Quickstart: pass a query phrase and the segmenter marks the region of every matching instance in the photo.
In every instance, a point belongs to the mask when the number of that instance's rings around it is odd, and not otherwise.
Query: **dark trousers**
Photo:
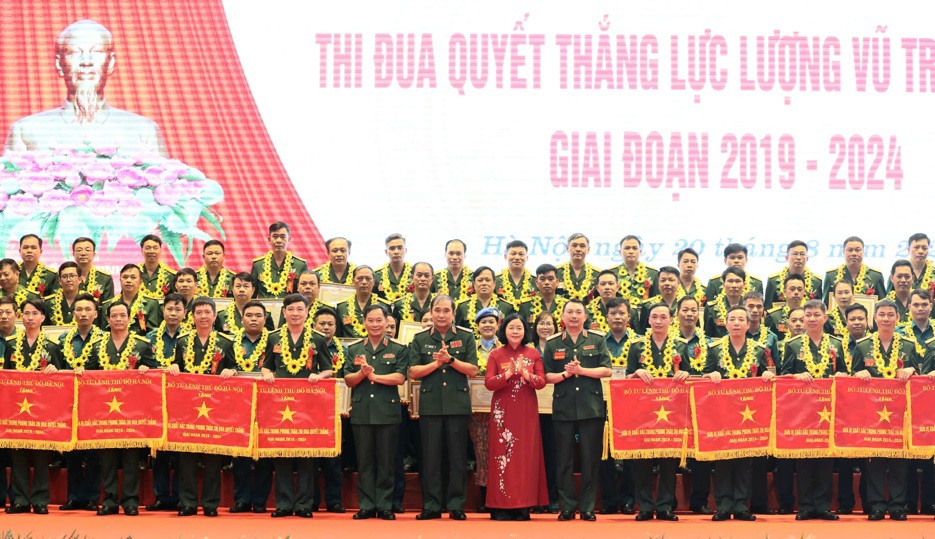
[[[810,458],[808,459],[796,459],[795,465],[799,512],[820,513],[830,511],[833,492],[833,459],[827,458]]]
[[[392,506],[394,479],[394,466],[399,428],[398,424],[389,425],[352,425],[357,450],[358,468],[358,493],[359,509],[364,510],[390,511]]]
[[[272,486],[272,480],[273,464],[271,459],[263,458],[255,461],[248,457],[235,457],[232,468],[234,483],[234,504],[245,504],[262,507],[266,507]],[[338,464],[340,472],[340,461]]]
[[[314,462],[312,458],[275,458],[273,463],[276,474],[275,487],[276,509],[281,509],[294,511],[311,509],[312,495],[313,488],[312,484],[314,472]],[[292,475],[295,470],[295,477]]]
[[[689,507],[693,509],[704,507],[708,505],[711,489],[711,479],[713,466],[710,461],[700,461],[693,459],[689,459],[687,463],[688,467],[691,471],[691,492],[690,496]]]
[[[467,448],[469,441],[469,415],[429,416],[422,415],[420,419],[420,432],[422,444],[422,456],[421,473],[423,493],[423,511],[441,511],[443,500],[447,500],[447,510],[452,511],[464,509],[467,480]],[[441,470],[444,456],[448,458],[448,469],[446,474]],[[443,498],[443,483],[447,477],[447,497]]]
[[[100,455],[97,451],[83,450],[75,450],[64,454],[67,467],[67,500],[85,504],[92,501],[96,503],[101,497],[101,466]],[[3,483],[6,480],[4,476]]]
[[[152,459],[152,473],[153,489],[156,500],[164,504],[175,505],[179,503],[179,452],[160,451],[155,458]]]
[[[549,500],[550,505],[558,505],[558,493],[556,476],[557,462],[557,451],[555,442],[553,422],[551,414],[541,414],[539,415],[544,462]]]
[[[338,504],[342,504],[343,470],[342,460],[340,455],[334,457],[313,459],[313,492],[312,507],[317,509],[320,506],[323,489],[326,507]],[[324,483],[324,489],[320,487],[322,476]]]
[[[599,478],[602,506],[606,508],[622,508],[626,505],[634,505],[634,481],[633,460],[622,460],[608,459],[599,461]]]
[[[115,507],[119,505],[125,508],[137,508],[140,504],[139,496],[140,484],[140,448],[117,448],[100,450],[101,468],[101,476],[104,494],[102,505],[106,507]],[[123,471],[122,482],[122,495],[121,493],[118,469],[122,466]]]
[[[714,492],[717,511],[726,512],[734,514],[747,510],[746,504],[750,494],[752,471],[752,458],[733,459],[716,461],[714,465]]]
[[[632,461],[632,465],[635,490],[635,501],[641,512],[659,512],[672,510],[675,502],[676,472],[678,465],[678,459],[672,458],[662,458],[658,459],[639,459]],[[653,498],[653,475],[652,470],[655,463],[659,464],[658,490],[655,502]]]
[[[904,459],[882,458],[871,458],[866,461],[865,467],[867,479],[867,502],[871,511],[904,511],[906,502],[906,469],[908,461]],[[889,500],[887,501],[885,495],[885,488],[888,484],[889,490]]]
[[[8,483],[6,470],[9,466],[9,449],[0,449],[0,502],[2,502],[1,506],[7,504],[8,494]]]
[[[557,470],[557,483],[562,511],[574,511],[579,508],[582,513],[594,511],[599,464],[601,459],[604,417],[597,417],[573,421],[553,420],[558,459]],[[580,496],[576,496],[574,480],[574,461],[576,433],[580,444]]]
[[[776,470],[774,474],[774,482],[780,507],[787,508],[794,508],[796,501],[796,493],[795,483],[797,475],[797,465],[803,459],[796,459],[782,458],[776,460]]]
[[[417,462],[420,458],[419,443],[419,422],[409,417],[408,406],[401,406],[401,418],[394,461],[394,480],[393,505],[402,505],[406,488],[405,463],[407,455]],[[415,436],[415,442],[412,441]]]
[[[935,504],[935,469],[932,459],[909,460],[907,470],[907,494],[906,501],[908,507],[918,509],[920,501],[923,508],[928,508]],[[922,470],[921,476],[918,476],[917,468]],[[920,493],[920,481],[921,483],[921,496]]]
[[[179,459],[180,488],[179,495],[180,506],[197,508],[199,504],[197,485],[198,461],[202,461],[204,466],[201,499],[201,506],[206,509],[217,509],[220,502],[220,475],[222,464],[231,457],[211,454],[181,453]]]
[[[750,506],[756,508],[767,507],[768,503],[768,474],[771,468],[769,457],[753,457],[751,466],[750,495]]]
[[[49,481],[49,464],[52,460],[54,455],[52,451],[44,450],[20,449],[11,449],[11,460],[10,495],[12,504],[19,505],[47,506],[50,500]],[[30,463],[32,464],[33,472],[32,482],[30,489],[29,472]]]

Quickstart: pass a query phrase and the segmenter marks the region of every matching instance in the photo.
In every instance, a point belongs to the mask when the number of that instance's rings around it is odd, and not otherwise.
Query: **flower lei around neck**
[[[53,294],[53,298],[50,306],[52,322],[57,326],[70,325],[77,325],[73,318],[71,322],[66,323],[64,319],[64,312],[62,307],[62,303],[64,300],[64,294],[62,290],[58,289]]]
[[[45,348],[46,337],[45,332],[40,330],[39,334],[36,341],[34,350],[30,357],[29,363],[24,366],[25,358],[23,352],[24,344],[26,340],[26,332],[22,331],[15,334],[14,349],[11,358],[16,370],[21,372],[34,371],[40,366],[42,359],[48,357]]]
[[[259,279],[269,293],[275,296],[282,294],[286,289],[289,283],[295,276],[293,272],[293,255],[291,251],[286,251],[286,253],[278,281],[272,281],[272,274],[273,252],[269,251],[264,255],[262,269]]]
[[[697,372],[702,372],[707,364],[708,346],[707,348],[705,335],[702,328],[696,326],[695,333],[699,339],[699,344],[694,346],[694,352],[689,362],[691,369]],[[680,329],[676,326],[672,330],[675,335],[676,336],[680,335]]]
[[[464,299],[470,296],[469,290],[471,286],[471,279],[467,277],[473,273],[467,266],[463,266],[460,276],[459,287],[459,295],[452,298],[456,301]],[[438,293],[444,295],[449,295],[450,289],[448,279],[450,272],[447,268],[436,273],[436,283],[438,283]]]
[[[185,372],[196,374],[205,374],[214,361],[214,356],[218,353],[216,349],[217,341],[217,331],[211,331],[205,348],[205,352],[201,361],[198,365],[195,365],[195,354],[194,347],[195,341],[200,338],[197,333],[190,333],[188,336],[188,341],[185,348],[183,358]]]
[[[164,262],[159,262],[157,269],[157,277],[155,289],[151,291],[145,286],[141,288],[141,293],[155,299],[162,299],[168,291],[168,281],[170,273],[170,270]],[[141,273],[146,273],[145,264],[140,263],[139,266]]]
[[[97,282],[97,276],[98,270],[92,265],[89,270],[85,284],[85,291],[93,295],[96,299],[100,300],[100,298],[102,291],[100,287]]]
[[[390,275],[392,271],[391,265],[387,263],[382,269],[380,288],[387,300],[394,302],[402,297],[408,290],[409,283],[411,278],[412,266],[408,261],[405,265],[402,272],[395,288],[395,290],[390,281]]]
[[[748,339],[746,343],[746,352],[739,368],[734,366],[734,362],[730,354],[730,337],[726,336],[722,338],[720,348],[722,364],[727,372],[727,377],[731,379],[746,378],[755,360],[754,343]]]
[[[342,344],[339,339],[333,338],[332,341],[334,343],[336,350],[336,354],[332,359],[332,363],[333,371],[337,373],[342,369],[346,359],[345,352],[345,348]]]
[[[704,290],[699,279],[695,278],[693,282],[693,286],[695,290],[693,296],[698,304],[699,308],[703,308],[706,303],[706,298],[704,295]],[[687,291],[684,287],[681,281],[679,281],[679,285],[676,294],[676,302],[687,295]]]
[[[237,344],[234,348],[234,358],[240,370],[244,372],[253,372],[257,365],[259,359],[263,354],[267,346],[269,331],[265,328],[262,329],[260,338],[253,352],[249,357],[245,357],[245,351],[242,345],[245,329],[241,328],[234,333],[235,341]]]
[[[503,296],[510,299],[516,305],[523,299],[530,297],[531,285],[531,275],[529,271],[525,269],[521,280],[522,286],[518,297],[514,294],[515,290],[513,285],[511,276],[508,269],[503,269],[500,274],[501,280],[501,287],[503,292]]]
[[[173,362],[174,356],[170,355],[169,357],[165,357],[165,345],[163,337],[167,330],[166,322],[162,321],[155,333],[154,356],[155,361],[163,368],[168,368]],[[181,327],[176,331],[181,333]]]
[[[914,288],[920,288],[931,292],[935,284],[935,264],[928,260],[926,260],[925,267],[918,286]]]
[[[303,329],[303,334],[302,347],[298,356],[293,358],[289,341],[290,336],[288,326],[284,325],[280,330],[281,356],[282,361],[288,372],[293,375],[297,374],[307,363],[309,354],[312,346],[312,332],[307,329]]]
[[[802,338],[801,358],[805,364],[807,370],[812,377],[821,379],[831,362],[830,337],[827,333],[823,335],[818,345],[820,357],[820,361],[816,363],[810,348],[811,338],[805,333]]]
[[[331,279],[332,269],[331,271],[332,263],[329,261],[322,265],[319,272],[321,283],[334,283],[335,281]],[[355,264],[348,262],[346,268],[345,278],[340,284],[353,285],[353,273],[355,269]]]
[[[631,288],[633,283],[637,283],[636,292],[637,304],[642,300],[648,299],[649,287],[647,284],[647,270],[646,266],[643,262],[639,262],[636,267],[632,281],[630,279],[629,273],[626,269],[625,265],[622,266],[622,273],[621,277],[626,279],[630,283],[627,289]],[[632,300],[632,295],[628,294]]]
[[[73,369],[84,368],[89,360],[93,346],[90,345],[91,341],[103,332],[99,327],[92,326],[88,336],[87,341],[82,348],[81,354],[76,357],[74,353],[74,347],[71,345],[74,339],[78,334],[79,328],[75,326],[65,333],[61,341],[61,346],[64,358],[67,363]]]
[[[44,264],[40,260],[37,265],[33,275],[28,282],[25,288],[31,292],[41,296],[44,295],[45,287],[42,281],[42,278],[47,270]]]
[[[555,296],[553,301],[556,307],[555,311],[552,313],[553,319],[557,328],[562,328],[561,314],[567,299],[560,296]],[[534,322],[544,310],[544,301],[540,296],[536,296],[531,299],[531,318]]]
[[[804,295],[806,301],[813,297],[812,275],[809,269],[805,268],[802,274],[805,282]],[[781,270],[778,277],[779,286],[777,287],[778,293],[778,299],[784,301],[785,299],[784,292],[782,289],[783,284],[789,273],[789,269],[788,266],[784,266]]]
[[[203,266],[197,270],[197,281],[199,294],[211,297],[228,297],[230,293],[230,285],[232,273],[225,271],[223,267],[219,273],[217,282],[212,289],[208,277],[207,266]]]
[[[602,314],[600,308],[601,302],[601,298],[599,297],[588,303],[588,310],[592,316],[593,321],[598,324],[600,331],[606,334],[610,331],[609,325],[606,319],[606,316]]]
[[[612,366],[619,367],[626,367],[628,356],[632,343],[640,338],[632,328],[628,327],[625,334],[627,339],[622,348],[620,356],[615,356],[611,353],[611,358]]]
[[[901,338],[899,334],[894,334],[891,344],[890,352],[888,358],[884,359],[882,353],[882,344],[878,333],[874,333],[871,338],[872,350],[871,350],[875,368],[885,379],[895,379],[899,365],[898,355],[900,350]]]
[[[367,335],[366,329],[357,314],[357,307],[358,309],[356,294],[344,302],[348,307],[348,314],[347,316],[350,320],[350,322],[356,337],[363,337]],[[372,295],[368,304],[372,303]]]
[[[136,357],[132,355],[133,349],[133,334],[128,332],[124,345],[124,350],[119,353],[118,361],[115,365],[111,363],[111,359],[106,349],[108,343],[112,338],[110,333],[105,333],[99,343],[98,360],[103,370],[124,370],[136,368],[135,361]],[[130,361],[131,356],[135,359],[132,366]]]
[[[842,336],[847,334],[846,326],[844,322],[841,317],[840,309],[836,307],[834,309],[830,309],[828,314],[834,328],[834,333],[837,335],[842,335]]]
[[[475,320],[477,312],[477,306],[481,300],[479,296],[475,295],[468,300],[468,310],[467,317],[472,329],[476,336],[479,336],[477,323]],[[487,306],[492,306],[496,308],[499,304],[499,298],[496,294],[492,294]]]
[[[863,294],[867,287],[865,280],[867,272],[867,266],[862,263],[858,274],[852,283],[853,285],[853,294]],[[843,279],[846,269],[846,264],[842,264],[838,269],[835,278],[835,283]]]
[[[569,262],[564,265],[563,278],[563,285],[566,292],[571,298],[582,300],[586,297],[592,287],[592,282],[594,269],[591,265],[586,263],[584,267],[584,276],[580,287],[575,287],[572,275],[574,270]]]
[[[663,362],[663,367],[655,367],[652,351],[653,340],[651,331],[648,331],[642,338],[643,350],[640,359],[642,368],[648,371],[654,377],[666,377],[672,373],[673,369],[673,360],[675,356],[674,348],[675,340],[671,332],[667,334],[662,356]]]

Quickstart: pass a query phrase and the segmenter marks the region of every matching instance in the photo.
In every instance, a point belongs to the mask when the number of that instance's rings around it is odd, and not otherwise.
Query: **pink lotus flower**
[[[125,168],[117,170],[117,181],[122,185],[133,189],[146,186],[148,182],[146,178],[135,168]]]
[[[108,162],[97,160],[92,162],[91,162],[81,168],[81,172],[87,182],[91,184],[98,182],[102,182],[114,178],[115,172],[113,168]]]
[[[116,169],[126,168],[131,167],[138,164],[137,159],[134,157],[122,155],[116,155],[110,159],[111,165]]]
[[[80,185],[71,190],[70,197],[75,205],[82,206],[86,204],[91,196],[95,193],[93,189],[86,185]]]
[[[72,204],[72,200],[70,194],[62,190],[54,189],[42,195],[39,200],[39,206],[42,211],[52,214],[58,213]]]
[[[79,172],[72,164],[66,162],[54,164],[47,168],[47,172],[54,178],[59,181],[62,181],[70,187],[76,186],[82,182]]]
[[[133,197],[133,191],[131,188],[116,182],[106,182],[104,186],[103,192],[109,196],[115,197],[120,201]]]
[[[129,217],[133,217],[139,214],[143,208],[143,204],[137,197],[132,197],[120,202],[118,209],[119,214]]]
[[[153,192],[154,197],[157,203],[164,206],[175,206],[182,196],[182,191],[176,187],[177,182],[173,183],[165,183],[156,187]]]
[[[94,152],[99,156],[110,157],[117,153],[117,148],[114,146],[109,146],[105,147],[95,147]]]
[[[38,204],[36,197],[30,194],[22,193],[10,197],[6,206],[6,211],[19,215],[27,215],[34,211]]]
[[[173,181],[178,178],[159,166],[153,166],[147,168],[143,171],[143,175],[150,186],[156,187],[165,183]]]
[[[109,216],[116,210],[120,202],[119,198],[115,196],[107,194],[102,191],[100,192],[96,192],[90,196],[86,203],[87,208],[99,216]]]
[[[55,184],[55,180],[51,174],[44,172],[32,172],[20,176],[20,187],[25,192],[34,195],[40,195],[54,188]]]

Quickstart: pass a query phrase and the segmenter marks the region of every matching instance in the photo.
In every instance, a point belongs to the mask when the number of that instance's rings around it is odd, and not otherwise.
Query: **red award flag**
[[[613,458],[683,458],[688,456],[688,436],[691,427],[689,413],[689,388],[685,383],[657,377],[650,386],[638,379],[614,379],[609,382],[609,421],[611,429],[610,452]]]
[[[11,370],[0,370],[0,419],[0,447],[7,448],[38,449],[65,451],[73,449],[76,438],[76,401],[77,384],[73,372],[61,372],[50,374],[39,372],[19,372]]]
[[[695,434],[694,438],[695,458],[704,461],[768,455],[769,433],[772,415],[772,384],[757,378],[744,379],[724,380],[718,384],[706,380],[691,384],[691,398],[692,418]]]
[[[831,456],[830,447],[830,437],[832,406],[832,391],[833,379],[817,379],[810,383],[791,378],[780,377],[776,379],[774,391],[774,422],[771,428],[771,436],[770,453],[775,456],[793,458],[814,458]]]
[[[87,371],[78,377],[78,424],[76,449],[103,448],[152,447],[158,449],[165,442],[166,430],[164,399],[164,370],[151,370],[144,374],[133,371]]]
[[[931,458],[935,452],[935,415],[930,412],[935,409],[935,381],[926,376],[912,376],[909,381],[909,397],[907,413],[907,421],[911,426],[909,433],[909,448],[914,458]]]
[[[172,451],[212,453],[233,456],[252,456],[252,450],[256,387],[254,379],[233,377],[226,380],[214,375],[180,374],[176,376],[168,375],[166,381],[166,406],[168,418],[167,442],[163,449]]]
[[[260,381],[257,386],[256,418],[258,431],[255,457],[332,457],[340,454],[341,434],[341,420],[338,408],[338,386],[335,379],[322,380],[311,385],[306,378],[296,379],[276,379],[273,385]]]
[[[850,377],[837,377],[833,388],[832,445],[834,455],[844,457],[878,457],[907,458],[908,446],[904,431],[906,407],[906,383],[893,379],[874,378],[868,381]]]

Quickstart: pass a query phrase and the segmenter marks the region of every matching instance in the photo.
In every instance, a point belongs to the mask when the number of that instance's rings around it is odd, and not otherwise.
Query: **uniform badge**
[[[874,366],[875,362],[875,360],[871,358],[872,359],[865,359],[864,361],[864,365],[865,367],[869,367]]]
[[[591,330],[599,330],[600,328],[600,324],[598,323],[592,323],[590,327]]]
[[[281,346],[278,342],[274,347],[273,349],[273,353],[281,353]]]
[[[784,333],[788,331],[787,326],[787,325],[783,323],[778,325],[777,328],[779,332]]]
[[[451,341],[449,344],[449,346],[454,348],[459,347],[461,347],[463,344],[461,340],[454,340],[456,341]]]
[[[356,356],[354,359],[354,365],[356,366],[360,366],[366,363],[366,356],[361,354],[361,355]]]
[[[595,349],[595,345],[585,345],[583,348],[583,350],[591,350]]]
[[[352,324],[353,319],[349,316],[343,318],[343,324],[346,325]]]
[[[554,360],[562,360],[566,359],[566,352],[563,348],[563,350],[556,350],[553,356]]]
[[[385,359],[395,358],[395,354],[391,353],[387,353],[389,354],[384,354],[382,357]]]

